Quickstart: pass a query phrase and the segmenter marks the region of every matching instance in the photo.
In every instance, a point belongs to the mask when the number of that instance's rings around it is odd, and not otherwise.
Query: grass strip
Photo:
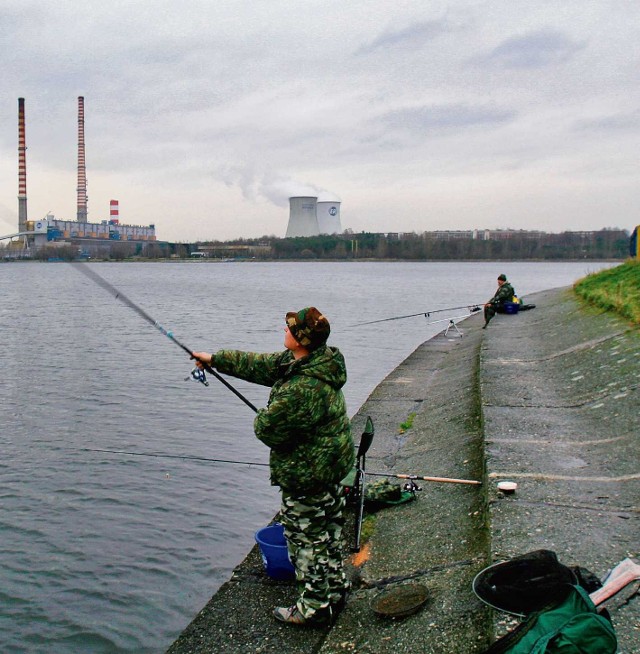
[[[640,325],[640,260],[629,260],[622,264],[587,276],[574,284],[574,292],[582,299],[592,305],[605,310],[614,312],[636,325]]]

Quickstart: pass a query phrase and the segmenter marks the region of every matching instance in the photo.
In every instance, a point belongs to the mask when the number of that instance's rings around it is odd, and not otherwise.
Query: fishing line
[[[133,456],[175,459],[219,463],[254,466],[268,466],[268,463],[231,460],[211,458],[188,455],[173,455],[157,453],[149,453],[135,452],[120,450],[101,449],[93,448],[63,448],[75,451],[86,452],[106,453]]]
[[[440,312],[453,311],[460,309],[466,309],[471,313],[475,313],[481,310],[478,303],[470,304],[454,307],[425,311],[417,313],[393,317],[349,325],[347,328],[373,324],[383,322],[396,320],[420,316],[424,316],[425,318],[429,318],[431,314]]]
[[[178,340],[171,331],[166,329],[140,307],[131,300],[114,286],[108,282],[86,264],[81,262],[72,262],[71,265],[104,289],[113,294],[119,300],[134,311],[146,321],[152,325],[179,347],[195,359],[193,351]],[[206,371],[211,374],[224,385],[257,414],[258,408],[252,403],[208,364],[201,362]],[[206,385],[206,377],[195,374],[193,370],[190,377]]]
[[[189,455],[174,455],[158,453],[140,452],[95,448],[61,448],[79,452],[88,452],[113,454],[131,456],[200,461],[200,462],[269,467],[269,463],[232,460]],[[481,485],[481,481],[440,477],[420,476],[412,474],[397,474],[363,471],[366,476],[373,476],[388,477],[411,481],[416,480],[445,483],[476,485]]]

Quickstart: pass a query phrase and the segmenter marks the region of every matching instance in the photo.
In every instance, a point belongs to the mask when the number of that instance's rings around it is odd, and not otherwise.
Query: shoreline
[[[622,264],[630,258],[607,258],[525,259],[521,258],[471,259],[390,259],[382,258],[332,259],[319,258],[311,259],[230,259],[226,260],[220,259],[163,258],[127,259],[100,259],[96,258],[76,260],[73,262],[93,263],[131,264],[136,263],[189,263],[194,265],[199,264],[231,264],[280,263],[417,263],[484,263],[488,264],[495,263],[507,264],[515,263],[601,263]],[[10,264],[15,263],[61,264],[72,262],[63,260],[45,260],[18,258],[0,258],[0,263]]]

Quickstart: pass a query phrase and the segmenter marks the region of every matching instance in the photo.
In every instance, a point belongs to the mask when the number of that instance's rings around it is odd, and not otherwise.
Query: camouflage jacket
[[[502,306],[506,302],[511,302],[515,293],[514,289],[509,282],[506,282],[500,286],[493,297],[490,301],[490,303],[496,306]]]
[[[256,436],[271,449],[270,458],[271,482],[290,492],[306,493],[319,491],[342,480],[354,465],[354,449],[344,396],[341,390],[347,379],[344,358],[337,348],[325,346],[296,361],[288,350],[279,353],[261,354],[229,350],[220,350],[212,356],[212,365],[221,372],[272,388],[267,407],[258,411],[254,424]]]

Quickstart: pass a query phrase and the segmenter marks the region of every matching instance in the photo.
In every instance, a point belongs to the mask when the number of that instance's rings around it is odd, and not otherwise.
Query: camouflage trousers
[[[495,305],[493,304],[487,304],[489,305],[484,307],[484,315],[485,323],[488,324],[490,320],[494,317],[496,313],[506,313],[504,307],[500,304]]]
[[[321,493],[310,495],[295,495],[282,491],[281,519],[287,541],[289,555],[294,566],[299,597],[297,603],[297,607],[305,618],[311,618],[315,612],[339,601],[349,586],[343,567],[343,534],[344,520],[343,511],[345,503],[342,486],[336,485]]]

